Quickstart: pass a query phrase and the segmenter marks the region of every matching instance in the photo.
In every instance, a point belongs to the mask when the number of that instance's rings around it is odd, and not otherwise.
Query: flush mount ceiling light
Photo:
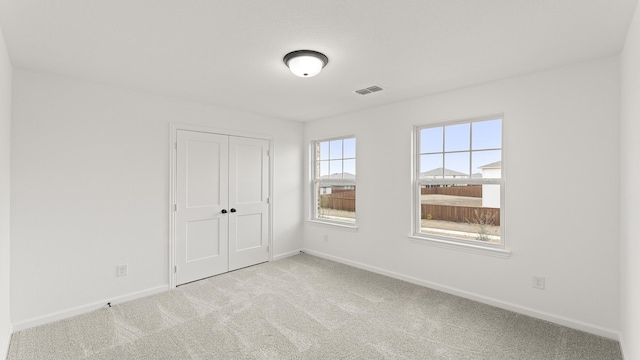
[[[299,50],[288,53],[283,59],[284,63],[288,66],[292,73],[300,77],[312,77],[316,75],[325,67],[328,62],[328,57],[319,52],[310,50]]]

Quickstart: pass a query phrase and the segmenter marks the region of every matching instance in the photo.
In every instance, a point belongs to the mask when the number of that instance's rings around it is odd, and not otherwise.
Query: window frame
[[[354,216],[354,221],[349,221],[319,217],[317,211],[317,205],[318,201],[316,187],[324,183],[329,182],[335,186],[353,186],[357,194],[357,170],[354,179],[328,179],[324,180],[320,179],[319,168],[319,156],[318,151],[320,143],[329,142],[337,140],[343,140],[354,139],[356,148],[354,160],[356,169],[357,169],[357,140],[355,135],[352,134],[348,135],[340,136],[311,140],[310,145],[310,217],[309,221],[324,224],[357,229],[357,206]],[[341,161],[353,159],[344,157],[344,147],[343,145]],[[357,195],[356,196],[356,206],[357,204]],[[344,162],[343,164],[343,172],[344,170]]]
[[[409,237],[420,243],[430,243],[445,247],[486,254],[501,257],[509,257],[510,253],[506,247],[506,233],[505,224],[506,214],[505,199],[506,177],[505,154],[505,119],[504,114],[492,114],[494,115],[483,116],[426,124],[415,125],[413,129],[412,170],[412,210],[411,233]],[[501,178],[472,178],[472,164],[470,164],[470,172],[468,178],[435,179],[431,178],[420,178],[421,140],[421,129],[435,128],[461,124],[470,124],[497,119],[501,120],[501,165]],[[500,243],[496,244],[475,240],[470,240],[449,236],[421,233],[421,185],[454,185],[456,184],[465,185],[500,185]],[[443,145],[443,150],[439,154],[455,153],[456,151],[447,152]],[[471,145],[468,150],[471,160],[473,151]],[[498,148],[475,150],[480,151],[497,150]],[[469,135],[471,143],[473,135],[471,129]],[[443,163],[443,168],[447,165]]]

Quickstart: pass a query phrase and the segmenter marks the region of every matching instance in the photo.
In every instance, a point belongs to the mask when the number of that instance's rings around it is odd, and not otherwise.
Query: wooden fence
[[[355,197],[356,195],[355,190],[334,190],[331,194],[321,195],[320,198],[321,207],[326,208],[345,211],[354,212],[355,210]]]
[[[421,206],[421,219],[429,219],[465,223],[468,221],[476,224],[479,219],[486,220],[486,215],[495,226],[500,226],[500,209],[494,208],[473,207],[423,204]],[[338,210],[353,212],[355,211],[355,198],[356,194],[355,190],[335,190],[330,194],[320,195],[321,207]],[[435,188],[422,188],[422,194],[425,194],[425,190],[434,192],[426,192],[426,194],[443,194],[459,196],[482,197],[482,185],[471,185],[473,186],[449,187],[443,188],[439,187]]]
[[[488,216],[488,225],[492,221],[493,225],[500,226],[500,209],[494,208],[472,207],[435,205],[427,204],[421,204],[421,219],[428,219],[448,221],[462,223],[470,222],[475,224],[479,220],[486,221]],[[478,213],[476,216],[476,210]]]
[[[430,187],[421,187],[421,195],[432,194],[437,194],[457,196],[473,197],[482,198],[482,185],[453,186],[443,187],[438,185]]]

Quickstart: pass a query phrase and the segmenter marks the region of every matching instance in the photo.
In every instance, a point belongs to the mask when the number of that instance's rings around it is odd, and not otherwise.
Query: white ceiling
[[[307,121],[539,70],[617,54],[621,50],[637,0],[205,0],[0,0],[0,22],[14,67],[45,71],[282,118]],[[315,78],[299,78],[290,73],[281,60],[286,53],[300,49],[318,50],[329,56],[329,65]],[[362,96],[352,90],[379,84],[385,91]]]

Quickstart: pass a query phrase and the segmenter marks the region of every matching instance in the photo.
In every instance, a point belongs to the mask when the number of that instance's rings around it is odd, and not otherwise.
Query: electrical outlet
[[[533,276],[532,279],[532,287],[535,288],[543,290],[545,289],[545,277],[535,276]]]
[[[328,234],[324,234],[323,237],[324,242],[328,242],[329,239]]]
[[[128,269],[126,263],[125,265],[121,265],[117,266],[117,277],[126,276],[128,273]]]

